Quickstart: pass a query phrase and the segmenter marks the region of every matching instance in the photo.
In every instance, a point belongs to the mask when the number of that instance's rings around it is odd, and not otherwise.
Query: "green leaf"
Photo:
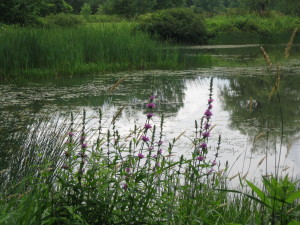
[[[290,203],[294,203],[292,202],[298,198],[300,198],[300,191],[296,191],[298,192],[295,192],[289,196],[286,200],[286,202]]]
[[[263,191],[262,191],[256,186],[252,183],[250,181],[246,180],[246,181],[248,185],[257,195],[264,203],[270,207],[269,201],[267,197]]]

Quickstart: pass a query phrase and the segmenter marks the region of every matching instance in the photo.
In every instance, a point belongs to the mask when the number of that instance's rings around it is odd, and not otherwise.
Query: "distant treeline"
[[[193,8],[196,12],[205,14],[209,16],[218,13],[225,12],[242,14],[244,13],[255,12],[262,16],[268,16],[268,14],[271,10],[275,10],[284,14],[300,16],[300,0],[2,0],[0,4],[0,22],[14,24],[12,23],[25,24],[35,23],[36,18],[46,16],[51,14],[66,13],[89,15],[96,14],[117,15],[129,18],[133,18],[139,15],[152,12],[163,9],[185,7]]]

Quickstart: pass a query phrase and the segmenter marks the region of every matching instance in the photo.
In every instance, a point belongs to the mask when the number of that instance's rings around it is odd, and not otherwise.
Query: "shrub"
[[[152,14],[150,14],[141,18],[140,29],[144,30],[152,34],[157,35],[161,38],[166,40],[169,39],[173,40],[177,42],[186,43],[201,44],[206,42],[207,36],[207,32],[202,17],[198,14],[194,13],[191,9],[178,8],[174,9],[170,9],[158,11]]]
[[[62,27],[69,27],[78,25],[83,24],[85,23],[85,19],[81,16],[69,14],[61,13],[54,15],[50,15],[46,17],[42,20],[42,23],[46,26],[50,26],[54,25]]]

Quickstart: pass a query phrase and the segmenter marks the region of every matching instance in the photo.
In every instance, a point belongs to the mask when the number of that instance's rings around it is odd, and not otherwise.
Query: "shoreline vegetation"
[[[52,15],[38,19],[40,25],[32,25],[23,27],[12,25],[2,25],[0,29],[0,77],[2,82],[15,81],[24,81],[32,79],[46,79],[50,77],[54,78],[122,71],[158,69],[187,69],[211,66],[211,55],[187,54],[179,48],[189,43],[181,43],[180,37],[187,41],[188,37],[175,34],[177,39],[176,43],[169,39],[170,35],[166,34],[167,40],[162,40],[159,35],[148,34],[149,24],[153,27],[164,26],[165,14],[176,11],[172,18],[192,13],[188,10],[164,10],[156,17],[151,16],[156,20],[160,19],[157,25],[153,24],[150,14],[141,16],[133,21],[116,16],[92,15],[87,16],[67,14]],[[248,43],[276,42],[282,36],[287,37],[291,34],[295,27],[299,27],[300,21],[299,17],[282,15],[274,13],[268,17],[264,18],[255,14],[239,15],[229,15],[223,14],[210,17],[204,19],[202,36],[201,43],[222,44],[241,43],[242,38],[250,41]],[[173,19],[173,25],[164,29],[175,29],[181,25],[176,23],[180,20]],[[139,24],[144,24],[143,30]],[[193,30],[193,26],[186,29]],[[148,24],[145,29],[145,20]],[[191,34],[194,39],[195,35]]]

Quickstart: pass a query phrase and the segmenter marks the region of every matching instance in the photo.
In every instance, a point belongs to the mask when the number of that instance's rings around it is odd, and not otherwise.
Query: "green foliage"
[[[166,40],[170,39],[177,42],[198,44],[205,43],[207,39],[207,34],[205,25],[204,25],[202,17],[189,9],[177,8],[179,9],[170,9],[158,11],[149,15],[142,17],[142,21],[139,28],[148,32],[153,35],[157,35],[161,38]]]
[[[300,27],[300,19],[297,17],[286,16],[275,14],[270,17],[266,17],[262,18],[254,14],[247,14],[245,15],[220,15],[210,18],[205,18],[205,23],[210,37],[216,36],[223,33],[242,32],[254,33],[268,37],[277,35],[277,34],[285,32],[289,32],[293,31],[295,27]]]
[[[88,16],[86,15],[91,15],[92,11],[91,6],[89,4],[85,3],[84,4],[81,9],[80,14],[83,15]]]
[[[40,25],[47,27],[55,26],[64,27],[70,27],[80,25],[85,23],[85,21],[84,17],[71,14],[60,13],[55,15],[54,14],[44,17],[46,18],[41,18],[39,19]]]

